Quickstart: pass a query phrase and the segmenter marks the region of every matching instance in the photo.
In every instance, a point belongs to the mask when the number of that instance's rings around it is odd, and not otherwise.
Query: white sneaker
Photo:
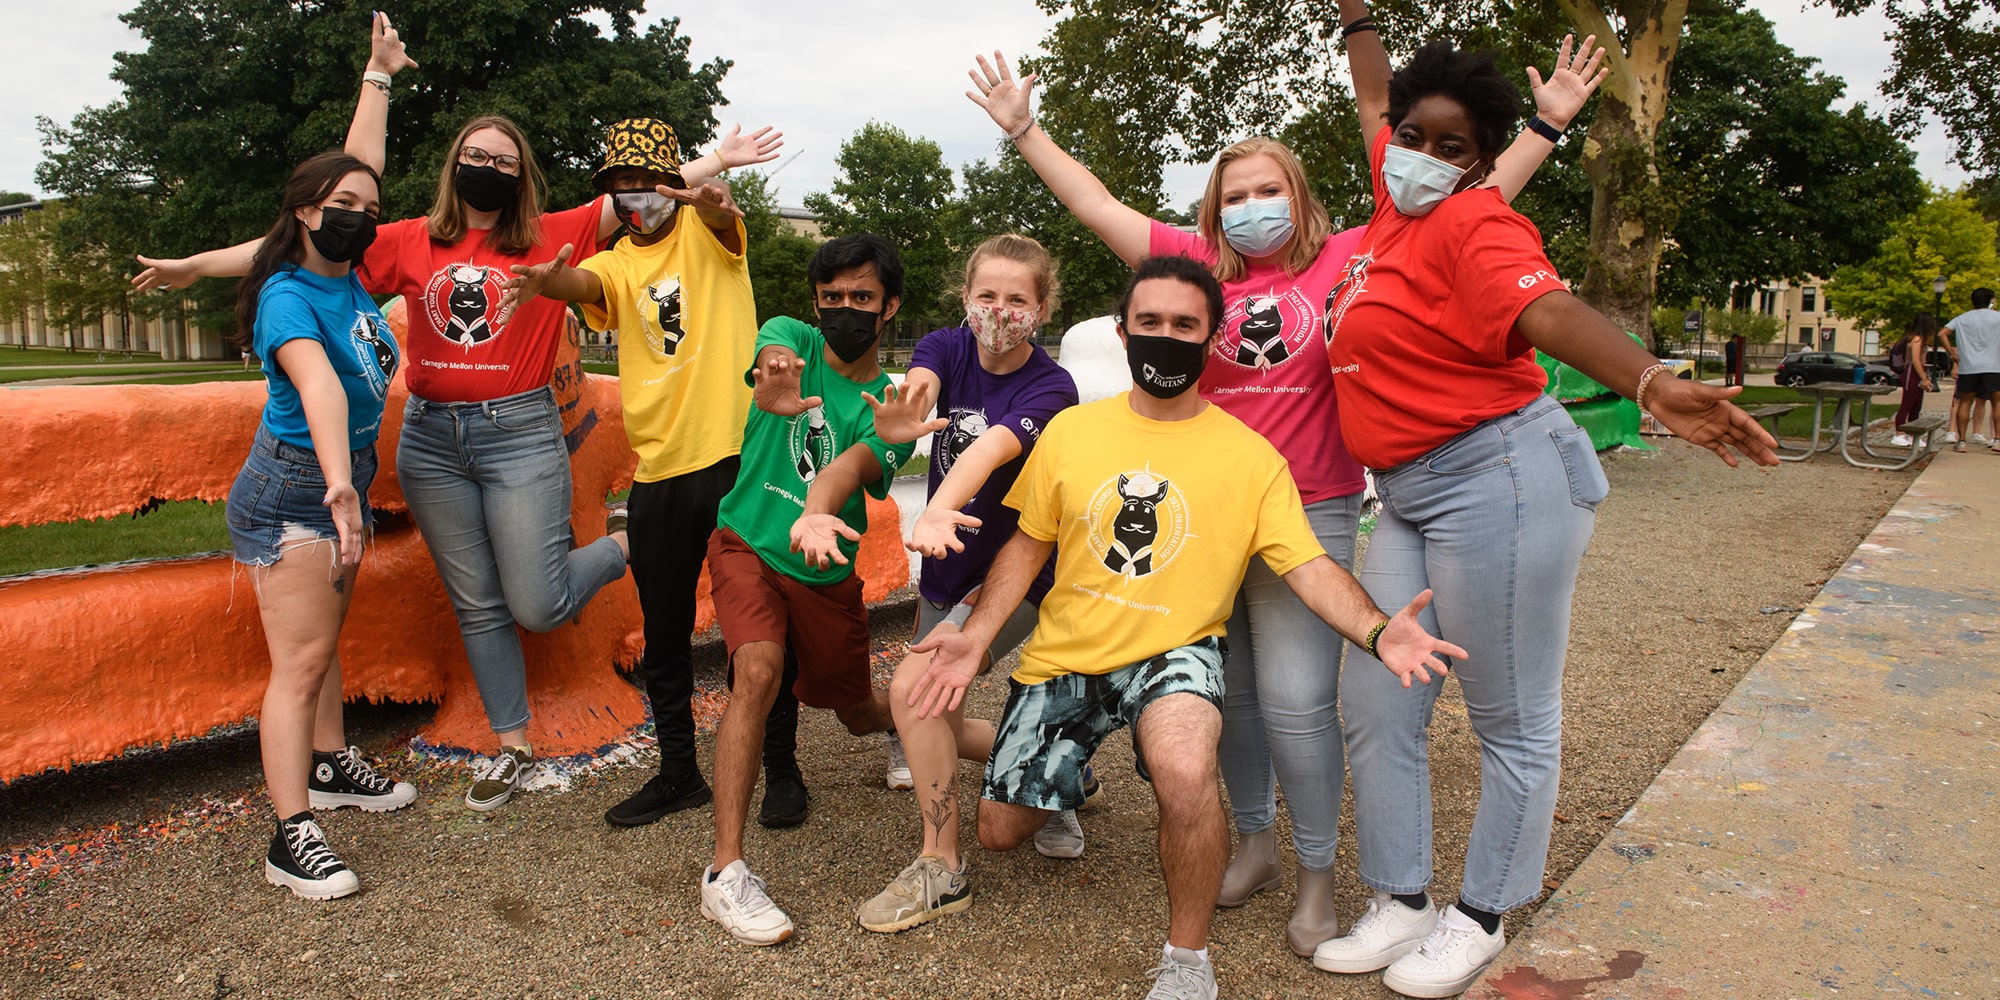
[[[887,787],[892,790],[914,790],[914,783],[902,741],[896,732],[887,732],[885,737],[888,753],[888,762],[885,777]]]
[[[1991,442],[1987,436],[1981,433],[1973,432],[1966,439],[1969,444],[1976,445],[1989,445]]]
[[[1914,443],[1910,435],[1899,432],[1892,436],[1890,443],[1894,446],[1908,446]]]
[[[1959,434],[1955,431],[1948,430],[1944,440],[1948,444],[1956,444],[1959,440]]]
[[[1433,931],[1416,950],[1398,959],[1384,972],[1383,983],[1390,988],[1411,998],[1446,998],[1461,994],[1496,957],[1505,944],[1504,929],[1487,934],[1479,924],[1453,906],[1447,906]]]
[[[1413,951],[1430,935],[1439,922],[1437,908],[1428,906],[1419,911],[1396,901],[1388,894],[1377,892],[1345,936],[1321,943],[1314,951],[1313,965],[1324,971],[1355,974],[1381,970]]]
[[[789,939],[794,931],[793,921],[775,905],[766,892],[764,880],[751,873],[743,861],[737,860],[718,873],[710,867],[704,870],[701,886],[701,913],[722,925],[736,940],[753,945],[774,945]]]
[[[1034,845],[1038,853],[1051,858],[1076,858],[1083,855],[1085,847],[1085,838],[1074,810],[1062,810],[1050,814],[1044,825],[1033,837]]]

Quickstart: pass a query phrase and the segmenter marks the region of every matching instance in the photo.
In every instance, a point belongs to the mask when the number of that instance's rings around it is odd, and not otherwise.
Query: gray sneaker
[[[502,752],[486,764],[464,798],[467,807],[480,812],[491,811],[506,803],[536,764],[530,748],[513,746],[503,748]]]
[[[1082,856],[1085,846],[1085,838],[1074,810],[1062,810],[1050,814],[1044,825],[1033,837],[1035,849],[1045,857],[1070,859]]]
[[[1176,947],[1162,957],[1159,965],[1149,971],[1155,982],[1145,1000],[1217,1000],[1218,990],[1212,965],[1192,950]]]
[[[866,929],[882,933],[894,933],[966,908],[972,903],[969,883],[965,870],[951,871],[939,856],[924,854],[906,867],[884,891],[860,906],[857,914],[859,922]]]

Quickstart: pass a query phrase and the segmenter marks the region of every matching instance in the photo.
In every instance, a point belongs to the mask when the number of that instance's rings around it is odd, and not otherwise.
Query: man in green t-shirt
[[[921,419],[885,420],[883,426],[908,430],[906,440],[885,443],[871,405],[879,395],[892,401],[884,413],[921,414],[928,406],[922,399],[896,401],[876,357],[876,340],[901,303],[903,266],[893,245],[867,234],[833,239],[819,248],[808,265],[820,327],[781,316],[763,324],[756,341],[756,363],[747,376],[754,389],[736,485],[722,500],[708,552],[713,601],[730,659],[730,698],[717,732],[714,771],[715,853],[701,883],[702,912],[746,944],[769,945],[789,939],[794,927],[742,860],[742,836],[767,713],[778,693],[788,643],[799,664],[795,696],[807,706],[832,709],[853,734],[888,731],[894,722],[884,693],[871,689],[867,611],[852,563],[868,519],[862,489],[881,499],[919,436],[937,428]]]

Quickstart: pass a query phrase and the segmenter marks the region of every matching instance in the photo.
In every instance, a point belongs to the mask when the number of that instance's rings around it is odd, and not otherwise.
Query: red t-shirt
[[[1242,277],[1222,285],[1225,304],[1224,328],[1199,380],[1203,397],[1230,412],[1270,441],[1287,461],[1305,504],[1360,492],[1365,486],[1361,464],[1350,456],[1341,439],[1334,382],[1328,366],[1324,329],[1325,306],[1351,254],[1362,238],[1363,230],[1353,229],[1330,235],[1312,266],[1299,275],[1288,275],[1282,267],[1251,265]],[[1154,220],[1150,230],[1149,254],[1185,256],[1212,267],[1217,258],[1215,247],[1199,237]]]
[[[1371,145],[1370,161],[1377,207],[1361,244],[1329,299],[1329,352],[1338,389],[1342,435],[1350,453],[1371,469],[1386,469],[1418,457],[1484,421],[1521,408],[1543,392],[1547,379],[1531,346],[1513,327],[1522,310],[1541,295],[1566,288],[1544,253],[1540,233],[1492,188],[1455,193],[1424,217],[1407,217],[1394,208],[1380,173],[1391,130],[1385,126]]]
[[[493,320],[511,264],[535,265],[552,259],[565,242],[576,246],[569,260],[580,261],[599,251],[600,198],[581,207],[541,215],[542,240],[525,254],[502,254],[485,246],[489,230],[471,229],[458,244],[448,245],[432,240],[424,217],[383,224],[357,271],[366,290],[376,295],[404,295],[409,325],[405,346],[407,386],[413,395],[435,402],[473,402],[504,397],[548,385],[563,332],[566,302],[540,297],[521,308],[505,328],[495,328]]]

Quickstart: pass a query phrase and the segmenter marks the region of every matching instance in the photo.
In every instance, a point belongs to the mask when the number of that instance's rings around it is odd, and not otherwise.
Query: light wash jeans
[[[472,671],[494,732],[522,728],[529,721],[524,658],[515,623],[536,632],[550,631],[573,617],[599,589],[625,575],[625,558],[610,537],[573,550],[570,526],[571,482],[569,455],[553,395],[545,388],[486,402],[434,403],[412,396],[406,407],[396,466],[404,495],[453,604]]]
[[[1540,894],[1558,786],[1562,719],[1561,686],[1576,575],[1608,484],[1589,439],[1556,401],[1544,395],[1519,411],[1486,421],[1418,459],[1375,474],[1383,506],[1360,579],[1375,602],[1392,614],[1427,587],[1435,598],[1420,618],[1426,629],[1468,650],[1467,660],[1452,664],[1481,752],[1481,792],[1466,855],[1461,898],[1482,910],[1506,913]],[[1359,879],[1378,892],[1417,893],[1433,881],[1431,789],[1426,735],[1442,680],[1407,688],[1378,661],[1357,648],[1348,655],[1343,711],[1355,806]]]
[[[1238,832],[1249,835],[1271,828],[1276,818],[1274,783],[1283,785],[1292,819],[1292,838],[1301,866],[1323,872],[1334,864],[1345,775],[1342,736],[1337,700],[1344,640],[1302,602],[1260,558],[1252,556],[1227,626],[1228,656],[1224,664],[1225,696],[1219,760]],[[1304,508],[1316,538],[1340,566],[1352,570],[1361,493],[1311,503]]]

